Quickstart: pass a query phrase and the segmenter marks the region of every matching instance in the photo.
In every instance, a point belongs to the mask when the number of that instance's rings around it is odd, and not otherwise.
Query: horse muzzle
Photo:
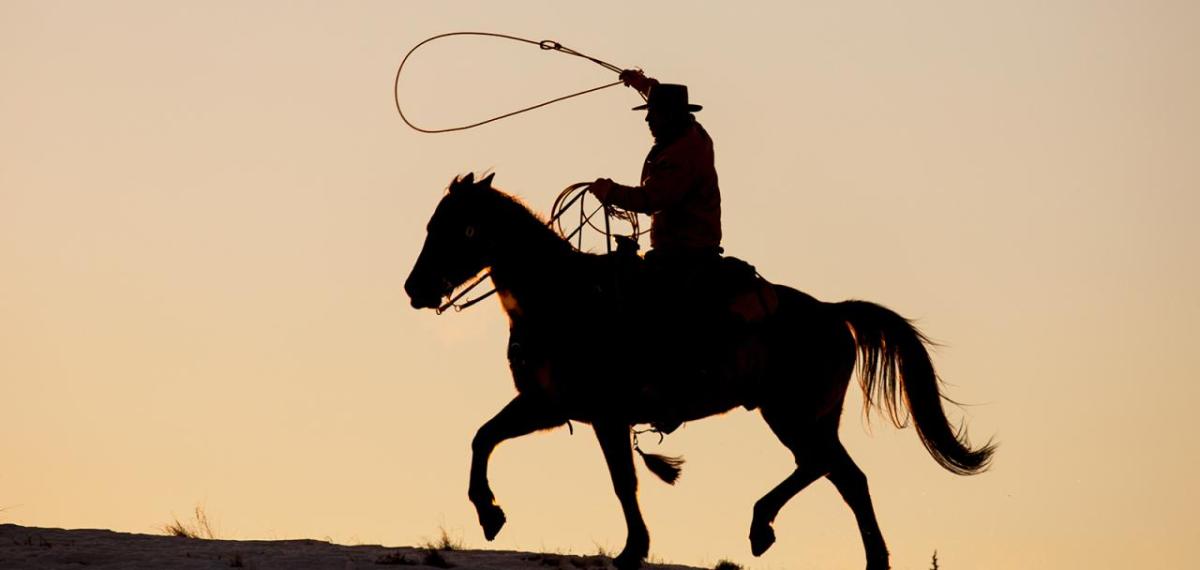
[[[431,296],[410,296],[410,300],[411,306],[415,309],[437,308],[441,306],[441,297]]]
[[[440,287],[429,284],[425,286],[418,285],[417,281],[410,277],[405,284],[405,290],[409,297],[412,307],[416,309],[435,308],[441,307],[443,297],[447,296],[453,289],[452,285],[448,281],[443,279],[440,284]]]

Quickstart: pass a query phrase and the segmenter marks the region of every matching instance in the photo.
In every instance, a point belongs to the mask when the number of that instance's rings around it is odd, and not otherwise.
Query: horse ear
[[[490,187],[495,174],[494,172],[490,173],[482,179],[479,184],[486,187]]]
[[[467,175],[455,177],[451,183],[449,189],[452,194],[454,191],[467,187],[472,186],[474,182],[474,173],[468,173]]]

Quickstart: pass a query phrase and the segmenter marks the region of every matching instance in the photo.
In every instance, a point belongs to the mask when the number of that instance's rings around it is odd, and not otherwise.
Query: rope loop
[[[432,36],[418,43],[406,53],[396,71],[393,91],[395,107],[403,122],[412,129],[422,133],[432,134],[461,131],[473,128],[569,99],[623,84],[620,80],[555,98],[533,105],[470,124],[454,127],[433,129],[417,126],[405,115],[400,100],[400,78],[405,65],[414,52],[426,44],[442,38],[460,36],[478,36],[504,39],[538,46],[542,51],[552,51],[583,58],[619,75],[621,68],[566,47],[554,40],[545,40],[537,41],[499,33],[462,31],[445,33]]]

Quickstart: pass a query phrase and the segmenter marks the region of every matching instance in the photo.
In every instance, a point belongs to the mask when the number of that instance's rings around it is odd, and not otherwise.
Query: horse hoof
[[[483,530],[486,541],[492,541],[498,534],[506,522],[506,518],[504,512],[499,506],[493,505],[489,505],[486,507],[480,508],[478,512],[480,524]]]
[[[768,550],[772,546],[776,539],[774,531],[772,527],[768,525],[754,526],[751,531],[750,536],[752,554],[756,557],[760,556]]]
[[[641,568],[642,558],[637,556],[628,554],[623,552],[613,559],[613,565],[618,570],[637,570]]]

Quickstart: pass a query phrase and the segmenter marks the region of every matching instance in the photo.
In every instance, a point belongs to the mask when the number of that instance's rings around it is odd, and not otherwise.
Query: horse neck
[[[586,255],[576,251],[564,240],[534,216],[530,215],[530,219],[506,225],[499,233],[505,237],[497,242],[491,266],[491,275],[497,288],[512,295],[525,307],[532,309],[539,305],[554,303],[554,298],[561,292],[565,281],[569,281],[571,272],[578,264],[578,257]]]

